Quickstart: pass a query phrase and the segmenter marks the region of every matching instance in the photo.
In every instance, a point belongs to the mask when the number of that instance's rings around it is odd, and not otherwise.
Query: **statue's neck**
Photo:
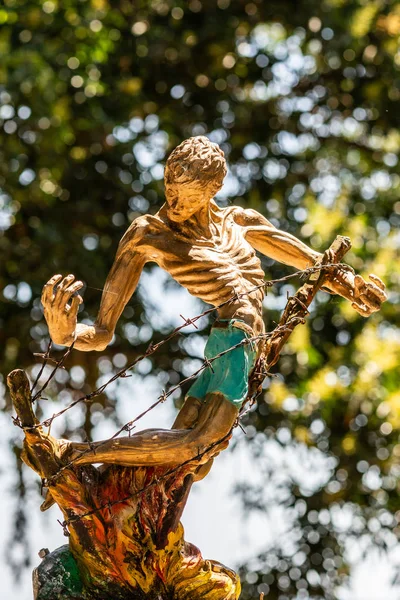
[[[209,239],[216,235],[217,227],[214,218],[215,211],[210,200],[210,203],[202,208],[189,219],[182,224],[184,229],[190,229],[193,235],[194,233],[197,237]]]
[[[171,222],[171,228],[182,235],[186,238],[202,240],[203,239],[210,240],[219,235],[219,230],[218,225],[220,221],[219,208],[212,199],[208,204],[203,207],[196,213],[184,222],[180,223]]]

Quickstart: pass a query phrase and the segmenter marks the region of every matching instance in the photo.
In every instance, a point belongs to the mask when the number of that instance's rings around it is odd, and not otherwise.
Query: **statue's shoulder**
[[[160,220],[155,216],[146,214],[135,219],[130,226],[121,239],[119,245],[119,253],[129,252],[133,251],[142,253],[146,249],[149,240],[150,240],[160,231]]]
[[[225,219],[230,218],[234,220],[238,225],[245,227],[254,225],[261,224],[264,218],[260,213],[253,209],[249,209],[238,206],[232,206],[222,209]]]
[[[159,231],[160,228],[162,228],[162,223],[160,219],[155,215],[146,214],[141,216],[137,218],[133,221],[128,229],[122,239],[125,241],[131,241],[136,243],[144,241],[145,239]]]
[[[244,211],[241,207],[233,205],[226,207],[219,207],[213,200],[212,205],[214,210],[214,214],[218,215],[219,218],[225,221],[229,221],[233,220],[236,221],[239,216],[241,211]]]

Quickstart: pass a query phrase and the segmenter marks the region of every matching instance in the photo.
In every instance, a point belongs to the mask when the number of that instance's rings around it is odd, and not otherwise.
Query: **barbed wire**
[[[185,319],[183,324],[176,327],[171,333],[156,344],[150,343],[146,351],[125,367],[121,369],[116,373],[106,382],[91,392],[78,398],[52,416],[37,424],[32,428],[46,427],[50,427],[55,418],[60,417],[79,403],[91,401],[105,391],[107,387],[115,381],[120,378],[128,377],[127,372],[133,368],[140,362],[153,354],[161,347],[172,339],[184,329],[190,325],[194,325],[197,321],[206,316],[213,313],[230,304],[263,288],[268,288],[296,277],[303,279],[312,274],[317,272],[342,269],[347,270],[352,268],[342,264],[329,263],[331,264],[314,266],[303,270],[299,270],[293,273],[280,278],[264,282],[247,291],[232,295],[229,299],[214,307],[207,309],[194,317]],[[60,360],[56,361],[56,365],[43,386],[35,395],[31,401],[36,401],[41,395],[55,375],[57,371],[63,364],[73,348],[73,343],[67,350]],[[157,401],[144,414],[156,407],[161,402]],[[43,356],[46,360],[47,351]]]
[[[267,340],[282,333],[290,331],[286,326],[278,325],[273,331],[246,338],[234,345],[210,358],[205,359],[199,369],[168,390],[163,392],[153,404],[133,419],[127,422],[116,431],[113,435],[102,442],[95,443],[91,442],[82,442],[88,444],[88,448],[81,451],[79,455],[60,468],[56,474],[46,480],[51,485],[61,472],[71,467],[87,454],[94,453],[112,440],[117,438],[124,430],[129,435],[137,422],[160,404],[164,402],[179,389],[199,375],[208,368],[212,370],[212,363],[223,356],[241,347],[254,344],[258,342]],[[264,377],[273,375],[266,370],[261,373],[257,372],[256,375],[261,375]],[[303,318],[296,318],[295,325],[303,321]],[[247,411],[242,411],[239,416],[241,417],[245,415]],[[246,402],[251,400],[247,397]],[[35,428],[40,426],[36,424]],[[238,426],[241,426],[239,421]]]
[[[53,370],[46,381],[40,389],[32,398],[32,402],[35,402],[40,396],[41,398],[42,393],[47,387],[51,381],[55,376],[58,369],[63,368],[63,364],[66,360],[69,355],[72,351],[74,346],[75,341],[71,345],[58,361],[54,361],[54,360],[50,358],[49,354],[52,344],[51,340],[48,346],[48,348],[44,356],[45,363],[51,360],[57,364]],[[35,384],[32,388],[31,393],[34,388],[36,384],[36,381]]]
[[[313,266],[303,270],[299,270],[281,278],[268,281],[256,286],[245,292],[237,293],[217,306],[207,309],[200,314],[188,319],[182,316],[184,323],[175,328],[169,335],[156,344],[150,343],[146,351],[125,367],[116,373],[106,382],[93,391],[77,399],[64,408],[47,419],[28,428],[34,430],[43,427],[51,427],[54,420],[81,402],[89,402],[105,391],[108,386],[119,378],[128,377],[127,372],[145,358],[151,355],[181,332],[186,326],[194,325],[199,319],[221,309],[221,308],[263,288],[268,288],[296,277],[304,279],[316,272],[320,273],[334,269],[336,273],[341,269],[347,271],[352,268],[340,263],[330,263]],[[291,331],[296,324],[304,322],[304,318],[292,316],[291,322],[292,328],[288,328],[286,323],[277,325],[273,331],[246,337],[238,343],[210,358],[205,358],[199,369],[168,390],[163,392],[154,403],[141,413],[118,429],[113,436],[102,442],[94,443],[88,441],[88,448],[82,451],[62,467],[52,476],[42,480],[42,486],[51,487],[64,471],[71,468],[86,455],[92,452],[95,456],[97,450],[126,431],[129,435],[137,422],[184,385],[196,377],[207,368],[213,370],[212,363],[226,354],[244,346],[258,343]],[[231,437],[234,428],[240,426],[240,421],[250,408],[245,408],[246,404],[251,398],[247,397],[232,428],[223,438],[212,443],[203,450],[192,457],[171,468],[162,475],[139,490],[123,498],[105,503],[80,515],[74,515],[61,523],[65,534],[69,535],[68,526],[79,520],[90,516],[102,510],[127,501],[156,485],[188,464],[200,460],[215,447],[220,445]],[[35,395],[31,401],[37,400],[55,376],[58,369],[63,367],[63,364],[73,348],[73,343],[58,361],[43,385]],[[44,362],[31,390],[35,389],[47,363],[54,360],[50,357],[51,342],[42,357]],[[308,309],[296,295],[295,300],[299,302],[301,308],[307,313]],[[266,369],[260,374],[264,377],[270,374]],[[17,418],[14,423],[23,427]]]
[[[71,467],[86,455],[93,451],[95,456],[97,450],[110,441],[117,438],[124,431],[130,433],[137,422],[157,406],[167,400],[171,395],[185,384],[194,379],[202,372],[208,368],[212,369],[212,363],[226,354],[246,345],[250,345],[269,338],[274,334],[270,332],[247,338],[246,338],[234,345],[214,356],[208,359],[205,359],[201,366],[198,370],[182,380],[177,384],[161,394],[157,400],[144,411],[118,429],[112,436],[100,443],[84,442],[88,444],[88,448],[84,450],[67,464],[60,468],[56,474],[46,480],[50,485],[59,475],[63,471]],[[274,333],[281,331],[284,332],[286,328],[278,327],[274,329]],[[266,371],[264,374],[267,375]]]
[[[229,440],[235,427],[239,427],[244,431],[240,421],[248,412],[250,408],[244,408],[248,399],[247,397],[239,413],[235,422],[227,434],[218,440],[208,445],[205,449],[193,456],[168,470],[168,471],[140,489],[128,495],[113,501],[108,501],[95,508],[88,511],[80,515],[75,515],[59,523],[63,529],[64,535],[69,536],[68,526],[76,522],[93,515],[105,509],[111,509],[112,506],[123,503],[136,497],[144,493],[154,486],[159,484],[188,464],[199,461],[214,448],[220,446],[225,441]],[[110,438],[96,445],[88,443],[88,449],[59,469],[55,475],[42,481],[42,485],[47,487],[51,486],[64,470],[69,469],[85,455],[92,451],[96,457],[96,451],[109,442],[114,439],[132,423],[136,422],[139,418],[151,410],[175,391],[186,382],[196,377],[206,368],[212,368],[212,362],[232,351],[243,346],[252,344],[258,341],[271,338],[274,335],[278,335],[287,331],[287,327],[278,325],[273,331],[244,339],[240,342],[221,352],[215,356],[205,360],[201,368],[168,391],[163,399],[160,399],[135,419],[131,421],[119,430]],[[296,324],[303,321],[304,319],[298,318]],[[266,370],[263,375],[269,374]]]
[[[31,388],[31,394],[33,394],[33,392],[41,377],[47,364],[47,363],[50,359],[50,354],[52,347],[52,340],[50,340],[47,347],[46,352],[43,354],[34,353],[34,356],[39,356],[37,357],[43,358],[43,363],[37,375]],[[40,393],[44,388],[44,386],[40,389]]]

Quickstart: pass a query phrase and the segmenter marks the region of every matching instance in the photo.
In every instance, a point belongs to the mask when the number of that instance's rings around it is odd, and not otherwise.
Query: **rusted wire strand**
[[[72,351],[74,346],[74,341],[71,345],[63,355],[59,361],[57,361],[56,365],[50,374],[48,378],[38,392],[33,396],[32,401],[33,402],[39,398],[40,398],[42,393],[47,387],[51,381],[55,376],[58,369],[62,367],[63,364],[66,360],[69,355]]]
[[[200,314],[192,318],[185,319],[183,324],[178,326],[166,337],[156,344],[150,343],[146,351],[125,367],[113,375],[110,379],[95,390],[75,400],[63,409],[53,415],[35,426],[34,428],[45,427],[50,427],[55,418],[60,416],[81,402],[86,402],[93,399],[104,392],[109,385],[120,378],[126,377],[126,373],[134,367],[145,358],[153,354],[162,346],[171,340],[185,328],[189,325],[193,325],[200,319],[210,314],[239,299],[257,291],[262,288],[267,288],[272,286],[289,280],[295,277],[306,277],[316,272],[342,269],[347,270],[351,268],[346,265],[334,263],[310,267],[306,269],[297,271],[281,278],[268,281],[254,287],[250,290],[239,294],[235,294],[227,300],[217,306],[207,309]],[[69,354],[72,351],[73,345],[71,345],[60,360],[56,365],[46,382],[33,398],[33,400],[39,398],[41,394],[53,378],[56,372],[62,365]],[[193,377],[185,379],[182,383],[184,383]],[[152,408],[161,403],[157,401]],[[192,376],[195,377],[198,373]]]
[[[50,357],[50,353],[52,348],[52,340],[50,340],[46,351],[44,355],[36,355],[44,359],[43,360],[43,364],[42,364],[37,376],[31,388],[31,394],[33,394],[33,392],[41,377],[45,368]],[[39,391],[42,391],[43,387],[42,389]]]
[[[304,318],[297,315],[290,315],[289,321],[281,323],[271,332],[248,337],[213,357],[205,359],[198,370],[168,390],[163,392],[153,404],[143,412],[120,428],[112,437],[102,443],[104,444],[115,438],[125,430],[130,433],[135,423],[174,393],[186,383],[197,377],[202,371],[208,368],[212,369],[212,363],[229,352],[241,347],[274,337],[278,339],[287,332],[291,332],[296,324],[304,322]],[[154,352],[163,344],[179,333],[179,331],[188,325],[193,324],[202,317],[243,296],[253,292],[264,286],[269,287],[275,283],[285,281],[297,275],[308,275],[334,266],[336,270],[338,265],[321,265],[304,270],[258,286],[249,291],[235,296],[217,307],[212,307],[191,320],[183,317],[184,323],[178,327],[168,336],[156,345],[150,344],[146,352],[140,356],[130,365],[117,373],[96,390],[75,401],[58,413],[54,414],[51,418],[36,426],[38,427],[44,424],[51,424],[54,419],[67,411],[81,401],[89,401],[104,391],[107,386],[120,377],[126,376],[126,372],[145,357]],[[250,409],[244,405],[241,410],[236,421],[228,434],[216,442],[211,444],[201,452],[167,471],[160,477],[132,494],[120,499],[109,502],[92,509],[81,515],[74,515],[61,523],[64,533],[68,534],[68,526],[83,518],[88,517],[104,509],[110,509],[113,505],[125,502],[138,495],[145,492],[150,488],[191,462],[200,460],[205,454],[230,437],[234,428],[241,425],[240,420]],[[88,448],[58,470],[56,474],[46,480],[46,485],[51,486],[64,470],[71,468],[84,455],[90,452],[94,452],[103,444],[98,444],[96,449],[92,443],[88,441]],[[47,386],[56,371],[68,355],[72,348],[71,346],[58,363],[43,387],[37,395]],[[300,308],[307,314],[309,309],[296,297]],[[267,375],[267,370],[262,374]]]

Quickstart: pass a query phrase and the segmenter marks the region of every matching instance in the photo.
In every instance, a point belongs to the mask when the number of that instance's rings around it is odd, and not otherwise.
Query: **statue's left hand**
[[[369,277],[369,282],[365,281],[360,275],[354,275],[353,296],[350,300],[352,301],[352,307],[362,316],[366,317],[379,310],[380,310],[382,303],[387,300],[387,295],[385,291],[385,285],[380,278],[372,274]]]
[[[62,278],[62,275],[54,275],[47,283],[44,287],[41,298],[44,309],[44,315],[48,325],[51,339],[56,343],[62,345],[70,345],[74,340],[79,306],[82,302],[81,296],[75,293],[83,287],[82,281],[75,281],[75,277],[72,274]]]

